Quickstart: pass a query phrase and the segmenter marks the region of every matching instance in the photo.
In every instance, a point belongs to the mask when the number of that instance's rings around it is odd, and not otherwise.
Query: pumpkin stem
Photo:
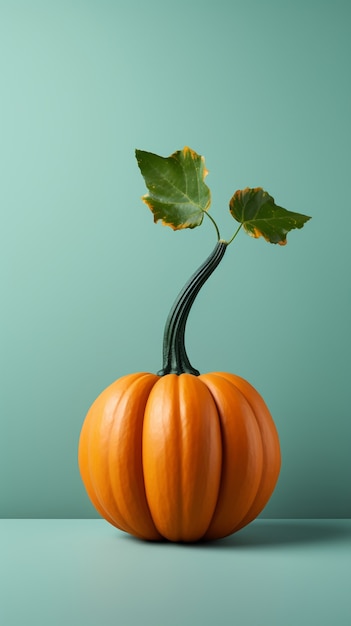
[[[201,373],[191,365],[185,349],[185,330],[186,324],[190,310],[200,290],[222,259],[225,253],[228,243],[220,239],[217,243],[213,251],[206,260],[191,277],[180,292],[173,305],[166,321],[163,340],[163,368],[157,374],[161,376],[172,373],[178,374],[185,373],[189,373],[197,376]]]

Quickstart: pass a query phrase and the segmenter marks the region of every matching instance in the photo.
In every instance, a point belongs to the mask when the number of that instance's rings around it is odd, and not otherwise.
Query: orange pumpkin
[[[79,467],[86,490],[97,511],[109,522],[120,529],[143,539],[188,542],[221,538],[238,530],[253,520],[262,510],[273,492],[280,469],[280,450],[277,432],[269,411],[261,396],[246,380],[233,374],[217,372],[200,375],[190,364],[184,346],[185,324],[192,304],[199,290],[223,257],[227,245],[220,241],[212,254],[193,276],[179,295],[166,323],[164,342],[164,368],[159,374],[135,373],[120,378],[101,393],[91,407],[84,422],[79,443]]]
[[[196,376],[189,374],[169,374],[162,377],[147,373],[137,373],[120,378],[103,392],[93,404],[84,423],[79,444],[79,462],[82,478],[91,501],[103,517],[118,528],[141,538],[152,540],[165,538],[171,541],[195,541],[201,539],[216,539],[233,533],[252,521],[262,510],[272,493],[279,473],[280,457],[278,436],[270,414],[262,398],[250,384],[238,376],[226,373],[213,373]]]

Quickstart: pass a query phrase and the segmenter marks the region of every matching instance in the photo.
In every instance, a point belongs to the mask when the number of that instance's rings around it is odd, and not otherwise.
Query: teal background
[[[228,370],[246,377],[262,393],[273,414],[281,439],[283,463],[279,484],[263,515],[270,518],[350,517],[350,310],[350,103],[350,5],[346,0],[285,2],[252,0],[207,2],[154,0],[148,2],[96,0],[0,2],[1,412],[0,467],[0,517],[92,517],[96,515],[85,494],[77,468],[77,442],[85,413],[100,391],[118,377],[129,372],[159,370],[164,320],[177,292],[214,246],[215,236],[209,220],[195,231],[175,232],[153,223],[151,214],[139,199],[145,190],[134,156],[135,147],[167,156],[187,144],[206,158],[213,201],[211,210],[227,239],[236,227],[228,211],[228,202],[235,189],[262,185],[286,208],[314,216],[302,231],[291,232],[285,248],[254,240],[241,233],[195,303],[187,331],[188,353],[200,371]]]

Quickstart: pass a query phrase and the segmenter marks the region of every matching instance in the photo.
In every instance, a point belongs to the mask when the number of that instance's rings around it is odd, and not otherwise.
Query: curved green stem
[[[189,313],[194,301],[200,290],[222,259],[225,253],[228,243],[223,241],[218,241],[212,253],[193,275],[181,291],[175,301],[168,316],[165,326],[163,344],[163,368],[157,374],[161,376],[171,373],[179,374],[184,373],[190,373],[198,376],[200,372],[191,365],[185,349],[185,328]]]
[[[239,232],[242,227],[243,224],[241,222],[239,226],[237,229],[234,233],[232,237],[226,242],[228,246],[233,241]]]
[[[219,228],[216,222],[212,216],[211,214],[206,211],[205,214],[211,221],[216,231],[218,241],[222,241],[226,243],[228,246],[233,241],[239,232],[242,227],[242,223],[239,224],[239,226],[231,238],[227,241],[222,240],[220,234]]]
[[[220,241],[221,237],[220,236],[220,232],[217,224],[213,217],[212,218],[211,214],[206,211],[205,210],[205,215],[210,219],[213,224],[216,231],[218,241]]]

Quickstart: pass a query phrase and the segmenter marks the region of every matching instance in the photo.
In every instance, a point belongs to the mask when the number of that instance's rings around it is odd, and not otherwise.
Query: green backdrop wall
[[[280,433],[283,463],[279,484],[263,515],[270,517],[349,517],[351,513],[350,482],[350,227],[350,52],[350,5],[346,0],[312,1],[219,0],[215,2],[152,0],[75,0],[18,2],[0,2],[0,56],[1,364],[0,517],[95,517],[77,470],[77,442],[85,413],[99,392],[119,376],[136,371],[156,371],[160,368],[163,324],[177,291],[216,244],[210,221],[197,230],[178,232],[153,224],[152,215],[139,199],[145,189],[133,154],[136,147],[166,156],[187,144],[205,157],[213,199],[212,210],[226,238],[234,231],[227,202],[237,188],[263,185],[285,208],[314,216],[302,231],[290,233],[287,247],[274,246],[241,233],[196,302],[187,329],[188,353],[200,371],[223,370],[235,372],[250,380],[265,397]]]

